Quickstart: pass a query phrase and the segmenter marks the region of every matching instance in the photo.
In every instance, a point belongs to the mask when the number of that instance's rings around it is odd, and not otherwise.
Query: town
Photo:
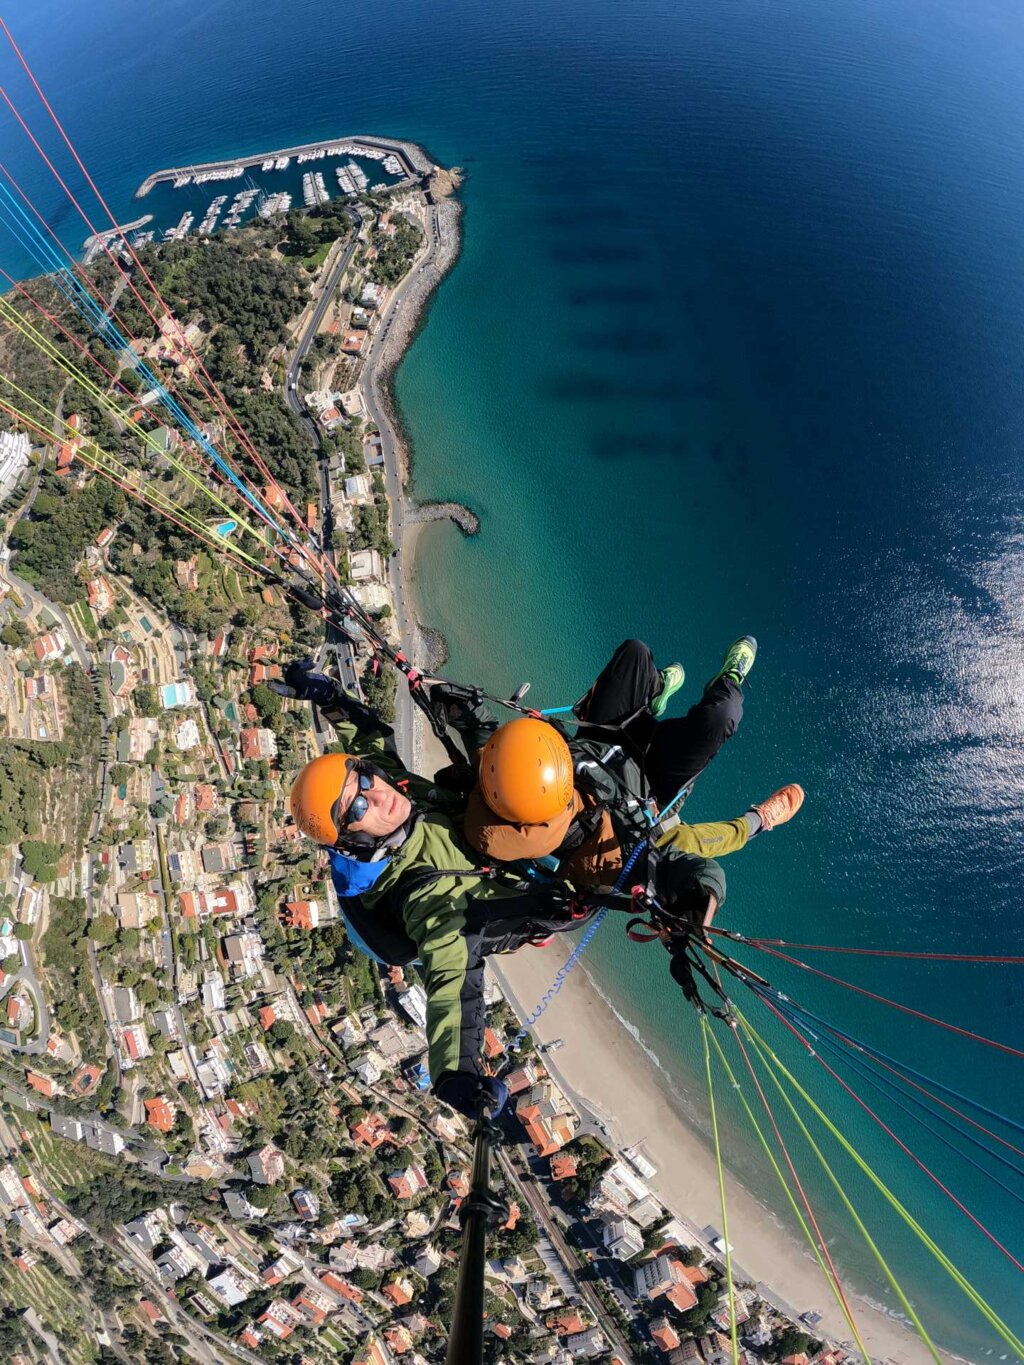
[[[8,1360],[304,1360],[372,1365],[443,1360],[460,1248],[459,1206],[469,1193],[469,1124],[432,1099],[425,1062],[425,992],[415,968],[381,968],[353,948],[322,855],[300,839],[285,810],[290,777],[329,741],[303,707],[271,690],[287,656],[315,651],[398,726],[411,743],[394,682],[358,640],[324,642],[321,624],[215,546],[241,544],[234,520],[220,518],[213,543],[196,541],[99,475],[93,447],[116,444],[189,506],[183,477],[196,448],[112,352],[92,343],[130,401],[111,386],[103,399],[33,370],[33,358],[4,335],[5,366],[50,406],[56,440],[12,428],[0,436],[0,706],[0,1245],[0,1341]],[[175,309],[155,325],[124,300],[147,362],[188,390],[202,357],[274,468],[264,502],[283,512],[282,485],[364,609],[399,642],[415,627],[404,581],[402,467],[384,385],[419,310],[459,249],[452,178],[420,158],[404,182],[208,237],[140,246]],[[506,1071],[512,1102],[498,1168],[506,1215],[489,1240],[485,1326],[492,1361],[665,1361],[672,1365],[722,1365],[733,1359],[724,1241],[716,1228],[694,1229],[661,1205],[650,1183],[657,1173],[641,1147],[615,1152],[576,1111],[530,1039],[514,1047],[519,1022],[491,976],[486,1057]],[[743,1364],[834,1365],[857,1354],[816,1336],[817,1314],[788,1309],[732,1264]],[[96,288],[110,289],[119,266],[94,253]],[[229,439],[225,419],[204,411],[203,430],[212,443]]]

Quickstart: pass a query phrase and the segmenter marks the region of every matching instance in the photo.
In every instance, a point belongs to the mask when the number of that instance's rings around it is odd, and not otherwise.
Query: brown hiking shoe
[[[763,802],[752,807],[760,817],[762,830],[768,831],[792,819],[803,804],[805,794],[800,784],[792,783],[784,786],[772,794]]]

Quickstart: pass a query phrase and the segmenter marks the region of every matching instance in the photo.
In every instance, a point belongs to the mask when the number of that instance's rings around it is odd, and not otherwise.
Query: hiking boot
[[[721,669],[705,684],[705,690],[722,677],[728,677],[738,684],[742,684],[754,663],[757,651],[757,641],[752,635],[744,635],[732,643],[726,652]]]
[[[772,794],[763,802],[752,807],[761,820],[761,830],[769,831],[793,818],[803,804],[805,794],[800,784],[792,783],[782,787]]]
[[[683,686],[685,679],[685,671],[683,665],[677,662],[668,666],[661,671],[662,688],[659,693],[650,704],[651,713],[658,719],[662,717],[672,696]]]

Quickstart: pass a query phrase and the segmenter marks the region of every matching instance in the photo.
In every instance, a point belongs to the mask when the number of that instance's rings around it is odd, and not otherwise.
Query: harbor
[[[299,206],[312,211],[338,199],[353,199],[364,193],[405,188],[421,184],[437,169],[420,146],[394,139],[358,135],[218,161],[169,168],[149,174],[136,191],[136,198],[149,197],[150,212],[120,229],[100,233],[84,242],[84,258],[87,264],[124,232],[134,250],[155,242],[182,242],[193,236],[204,238],[220,232],[231,233],[248,222],[270,220]]]

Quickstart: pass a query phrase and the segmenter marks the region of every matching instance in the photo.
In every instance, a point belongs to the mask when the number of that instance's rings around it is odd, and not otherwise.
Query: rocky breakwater
[[[424,523],[451,520],[465,536],[472,536],[478,534],[480,527],[480,520],[476,513],[461,503],[453,502],[434,502],[410,507],[406,514],[406,523]]]

